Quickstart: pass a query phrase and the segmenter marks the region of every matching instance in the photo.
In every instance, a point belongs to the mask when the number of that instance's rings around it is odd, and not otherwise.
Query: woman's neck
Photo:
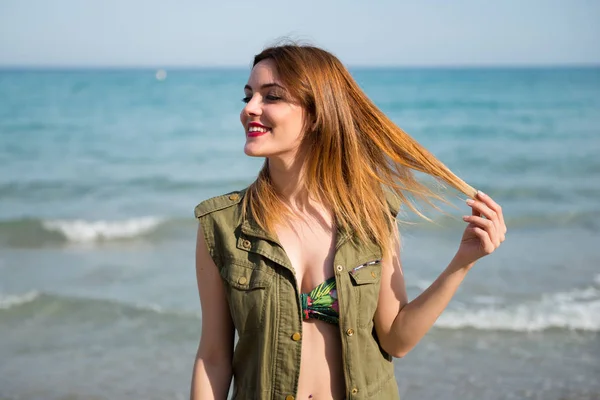
[[[306,187],[304,177],[304,168],[302,162],[284,162],[280,159],[268,159],[268,169],[272,183],[284,203],[293,211],[295,216],[293,220],[297,221],[301,220],[306,223],[316,223],[326,230],[332,230],[335,226],[331,212],[329,208],[311,195]]]
[[[298,158],[291,160],[284,160],[280,158],[269,158],[267,162],[270,178],[277,192],[285,203],[293,209],[300,211],[305,209],[314,202],[311,198],[304,182],[303,162]]]

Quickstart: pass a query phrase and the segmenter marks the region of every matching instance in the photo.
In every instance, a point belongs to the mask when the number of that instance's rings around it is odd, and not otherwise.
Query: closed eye
[[[267,101],[271,101],[273,102],[277,101],[282,100],[282,97],[273,95],[269,95],[265,96],[265,98]],[[252,96],[246,96],[241,99],[243,101],[241,102],[247,103],[251,100]]]

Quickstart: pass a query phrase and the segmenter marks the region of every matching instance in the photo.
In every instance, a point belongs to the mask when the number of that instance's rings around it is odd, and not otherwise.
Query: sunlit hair
[[[420,200],[435,207],[434,200],[444,200],[441,195],[416,179],[412,171],[419,171],[434,177],[441,183],[445,183],[470,197],[475,197],[476,191],[453,173],[434,156],[385,116],[363,92],[340,61],[327,51],[308,45],[285,44],[267,48],[254,58],[253,66],[266,59],[273,61],[280,82],[287,90],[291,100],[298,103],[306,110],[305,129],[300,148],[304,159],[303,182],[310,195],[332,210],[337,227],[356,233],[357,239],[374,241],[384,253],[389,251],[395,220],[390,213],[384,194],[385,189],[398,195],[400,203],[426,219],[414,202]],[[244,212],[250,212],[260,226],[270,232],[292,212],[281,200],[273,185],[269,175],[267,161],[256,179],[249,187],[244,200]]]

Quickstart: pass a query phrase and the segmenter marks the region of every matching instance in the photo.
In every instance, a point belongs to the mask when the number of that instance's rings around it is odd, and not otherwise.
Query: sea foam
[[[16,306],[22,305],[33,301],[38,298],[40,293],[36,291],[30,291],[25,293],[16,295],[0,295],[0,309],[6,310]]]
[[[502,330],[522,332],[540,331],[553,328],[559,328],[573,330],[600,331],[600,289],[593,287],[589,288],[543,296],[538,300],[510,306],[501,306],[493,305],[481,307],[468,307],[457,310],[447,309],[437,321],[435,327],[453,329],[472,328],[482,330]]]
[[[101,220],[97,221],[75,220],[51,220],[42,222],[44,229],[58,232],[65,236],[69,241],[76,242],[91,242],[101,240],[110,240],[128,238],[132,238],[146,234],[155,229],[163,220],[156,217],[143,217],[117,221],[111,221]]]

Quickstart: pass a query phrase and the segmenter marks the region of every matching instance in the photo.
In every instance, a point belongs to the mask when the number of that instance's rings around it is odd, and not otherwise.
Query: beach
[[[246,187],[255,177],[263,161],[243,155],[244,133],[238,118],[248,69],[169,69],[158,80],[155,70],[134,69],[116,70],[0,70],[0,224],[0,400],[188,399],[193,362],[202,324],[194,267],[197,222],[192,211],[201,200]],[[600,143],[600,68],[564,68],[350,68],[355,79],[379,108],[472,186],[482,190],[502,205],[508,229],[507,240],[496,253],[480,261],[468,275],[452,302],[423,340],[406,357],[393,361],[402,400],[600,399]],[[409,298],[413,299],[439,275],[453,257],[464,228],[461,216],[470,212],[458,194],[448,190],[453,205],[446,214],[429,212],[432,224],[407,213],[401,215],[402,259]]]

